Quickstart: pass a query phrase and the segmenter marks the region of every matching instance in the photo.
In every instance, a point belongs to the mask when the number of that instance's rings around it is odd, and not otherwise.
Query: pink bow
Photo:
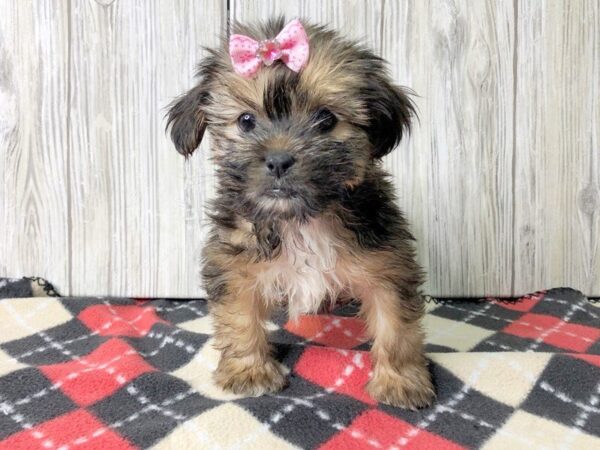
[[[235,72],[245,78],[253,78],[263,64],[269,66],[277,60],[281,60],[288,68],[295,72],[299,72],[307,62],[309,54],[308,37],[299,19],[294,19],[286,25],[274,39],[258,42],[248,36],[236,34],[231,35],[229,42],[229,52]]]

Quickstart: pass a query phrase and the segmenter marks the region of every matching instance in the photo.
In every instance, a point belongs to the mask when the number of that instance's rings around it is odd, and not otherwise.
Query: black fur
[[[204,90],[203,86],[197,86],[174,102],[171,107],[168,114],[167,127],[171,127],[171,138],[178,152],[187,157],[199,146],[207,127],[205,116],[202,107],[207,101],[209,94]]]
[[[298,75],[288,70],[280,70],[274,78],[270,81],[263,98],[263,106],[269,119],[273,121],[279,121],[288,118],[291,112],[292,103],[291,92],[295,91],[298,81]]]
[[[358,242],[362,247],[371,249],[384,248],[392,243],[394,239],[410,241],[415,239],[408,230],[408,225],[400,209],[396,206],[393,185],[380,172],[375,172],[362,183],[354,189],[347,190],[346,195],[342,198],[340,214],[346,227],[354,232]]]
[[[207,127],[211,132],[217,177],[217,196],[208,209],[213,226],[203,252],[203,276],[215,325],[215,344],[222,352],[214,378],[221,387],[237,393],[259,393],[281,389],[285,381],[268,354],[261,317],[273,306],[289,300],[291,312],[299,312],[293,304],[312,311],[335,296],[360,296],[368,329],[374,336],[374,374],[368,389],[377,400],[398,406],[417,408],[429,405],[434,395],[423,352],[423,339],[418,323],[423,313],[423,300],[419,290],[424,275],[415,260],[413,238],[396,203],[393,187],[379,160],[394,149],[408,130],[415,109],[406,92],[393,84],[382,60],[368,50],[323,27],[307,25],[311,51],[307,66],[297,75],[279,61],[269,67],[262,67],[256,79],[242,79],[231,67],[226,42],[201,63],[198,85],[171,106],[168,123],[177,150],[188,157],[199,144]],[[259,41],[276,36],[285,24],[283,17],[255,26],[235,26],[234,32],[248,35]],[[273,176],[266,164],[267,155],[275,151],[288,153],[295,162],[283,175]],[[323,245],[333,252],[334,268],[318,261],[328,255],[320,248],[314,249],[316,260],[303,253],[322,243],[306,237],[306,233],[323,232]],[[252,127],[240,126],[238,119],[243,113],[253,114]],[[320,270],[320,281],[305,274],[310,269]]]
[[[200,80],[198,85],[174,101],[170,106],[167,115],[166,129],[171,128],[171,138],[178,152],[187,157],[191,155],[200,144],[202,140],[207,127],[207,120],[204,108],[211,100],[210,86],[219,69],[223,70],[224,65],[217,51],[208,48],[209,55],[200,64],[196,75]]]
[[[368,80],[362,93],[367,99],[371,116],[369,124],[366,130],[374,147],[373,157],[381,158],[392,151],[400,142],[405,133],[410,132],[412,117],[416,115],[414,105],[403,89],[392,85],[387,81],[373,75]]]
[[[220,129],[231,125],[232,118],[225,118],[210,92],[216,89],[227,89],[226,76],[232,73],[226,49],[211,50],[198,69],[199,84],[174,103],[169,112],[168,123],[176,149],[187,157],[197,148],[208,126],[213,129],[216,145],[225,149],[217,161],[218,194],[208,213],[215,225],[222,229],[235,229],[237,216],[253,224],[257,240],[257,258],[271,258],[277,255],[279,244],[278,223],[286,220],[305,221],[332,208],[339,209],[338,214],[347,227],[355,233],[358,243],[365,248],[382,248],[397,245],[396,240],[412,240],[404,219],[394,202],[393,187],[386,179],[386,175],[373,160],[368,165],[362,183],[348,187],[347,182],[358,175],[358,161],[365,158],[365,149],[370,149],[370,159],[379,159],[394,149],[409,128],[416,109],[405,91],[391,83],[382,59],[363,47],[342,39],[335,33],[323,27],[310,26],[311,45],[331,46],[331,58],[339,58],[338,65],[356,78],[356,91],[344,93],[349,100],[357,101],[360,108],[367,112],[367,120],[355,122],[352,116],[344,118],[356,127],[357,133],[343,141],[322,130],[315,121],[319,107],[310,107],[313,94],[300,86],[300,76],[277,61],[271,68],[260,105],[251,104],[251,99],[240,98],[239,102],[265,112],[266,120],[258,115],[256,127],[234,140],[222,139]],[[289,152],[297,162],[290,174],[281,179],[268,176],[264,166],[265,155],[274,149]],[[250,35],[259,41],[276,35],[286,22],[282,17],[258,26],[235,25],[234,32]],[[273,187],[289,199],[289,208],[284,211],[264,207],[265,198],[274,197]],[[271,148],[269,141],[276,136],[287,136],[287,148]],[[239,248],[224,248],[223,251],[235,253]],[[239,114],[246,112],[240,107]]]

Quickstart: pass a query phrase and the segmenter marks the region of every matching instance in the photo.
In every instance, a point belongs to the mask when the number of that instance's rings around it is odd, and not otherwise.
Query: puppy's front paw
[[[280,368],[276,362],[271,360],[261,364],[241,366],[238,361],[232,359],[230,360],[220,361],[218,368],[214,373],[214,379],[218,386],[225,390],[239,395],[248,396],[259,396],[268,393],[280,391],[286,385],[286,379]]]
[[[435,395],[429,372],[426,366],[422,365],[411,365],[405,367],[400,371],[392,369],[375,370],[374,376],[369,382],[367,386],[367,391],[373,398],[382,403],[388,404],[392,406],[414,410],[430,406],[434,399]]]

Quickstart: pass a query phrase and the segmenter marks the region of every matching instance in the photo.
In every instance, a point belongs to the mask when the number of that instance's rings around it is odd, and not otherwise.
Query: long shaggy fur
[[[418,289],[424,277],[414,258],[413,239],[396,204],[391,183],[381,167],[380,158],[393,150],[408,130],[415,110],[405,90],[393,84],[381,59],[357,43],[349,41],[325,27],[305,24],[310,43],[310,58],[305,68],[296,74],[279,62],[261,69],[255,79],[245,79],[234,73],[224,41],[221,48],[211,50],[198,69],[198,84],[173,104],[167,119],[177,151],[188,157],[198,146],[208,128],[213,138],[212,156],[217,168],[217,196],[209,211],[213,227],[204,252],[203,277],[215,321],[217,345],[223,353],[214,379],[226,390],[254,395],[279,389],[285,384],[282,372],[270,354],[264,323],[273,307],[286,305],[291,316],[316,312],[324,302],[334,302],[340,298],[360,298],[364,316],[373,339],[374,375],[367,388],[375,398],[390,404],[412,408],[429,405],[434,395],[425,360],[420,325],[424,305]],[[234,32],[248,35],[259,41],[275,37],[285,24],[283,17],[255,25],[236,25]],[[293,164],[282,177],[269,172],[265,162],[271,155],[283,153]],[[255,128],[245,130],[238,120],[244,113],[255,117]],[[322,119],[323,113],[332,119],[326,128]]]

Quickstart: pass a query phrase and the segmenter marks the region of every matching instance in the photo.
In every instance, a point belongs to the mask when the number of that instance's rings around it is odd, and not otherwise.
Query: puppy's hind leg
[[[411,409],[423,408],[430,405],[435,396],[423,349],[423,333],[420,326],[420,321],[422,314],[422,306],[411,306],[411,302],[404,301],[392,286],[387,288],[375,287],[363,293],[361,313],[367,322],[367,328],[373,338],[371,354],[374,366],[372,377],[367,386],[367,391],[378,401],[395,406]],[[413,305],[420,305],[417,300]]]
[[[215,327],[215,347],[221,351],[221,357],[214,375],[215,382],[223,389],[241,395],[256,396],[281,390],[285,384],[285,378],[280,368],[271,355],[271,349],[267,339],[267,332],[264,321],[268,318],[269,308],[256,292],[253,284],[247,279],[236,276],[235,282],[229,282],[225,293],[219,298],[211,301],[210,307]]]

